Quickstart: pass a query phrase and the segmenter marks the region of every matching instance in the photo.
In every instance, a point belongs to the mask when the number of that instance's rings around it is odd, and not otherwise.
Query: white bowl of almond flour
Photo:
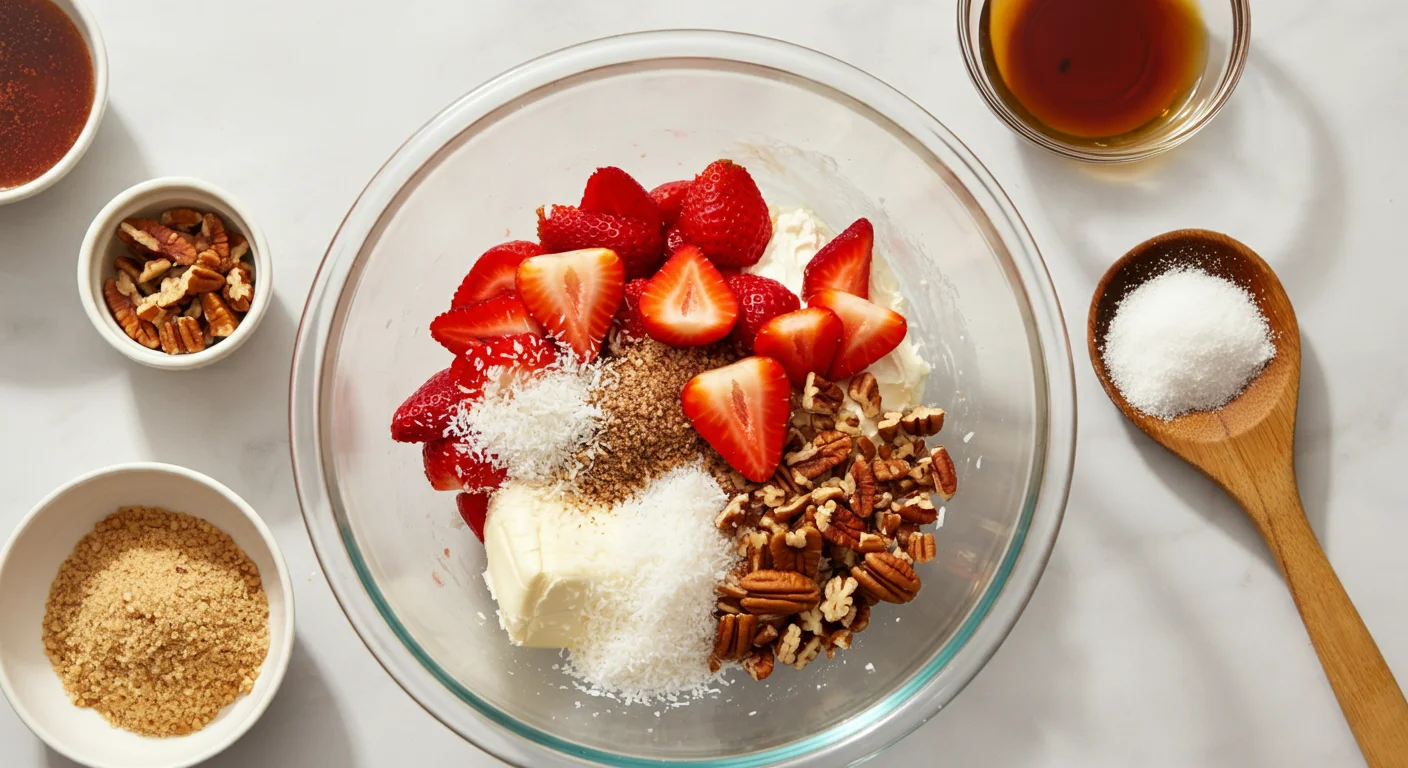
[[[199,473],[172,465],[144,463],[114,466],[79,477],[50,494],[29,512],[0,551],[0,688],[25,724],[56,752],[92,768],[177,768],[203,762],[239,739],[265,711],[286,672],[294,637],[293,593],[284,560],[270,531],[249,505],[227,487]]]

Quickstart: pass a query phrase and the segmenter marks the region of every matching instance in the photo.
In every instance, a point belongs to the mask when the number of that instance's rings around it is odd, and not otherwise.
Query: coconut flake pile
[[[736,549],[714,524],[715,515],[727,504],[727,495],[700,463],[682,465],[652,481],[644,490],[604,513],[593,516],[593,521],[619,558],[621,574],[598,585],[588,599],[585,636],[569,651],[567,671],[588,683],[587,693],[606,695],[628,703],[702,696],[714,676],[707,665],[715,634],[715,587],[737,561]]]

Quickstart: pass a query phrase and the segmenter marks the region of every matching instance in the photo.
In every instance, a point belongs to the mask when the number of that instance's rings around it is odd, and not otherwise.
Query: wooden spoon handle
[[[1324,553],[1296,499],[1295,509],[1267,515],[1262,526],[1266,541],[1281,568],[1314,647],[1350,727],[1370,768],[1408,768],[1408,705],[1387,664]]]

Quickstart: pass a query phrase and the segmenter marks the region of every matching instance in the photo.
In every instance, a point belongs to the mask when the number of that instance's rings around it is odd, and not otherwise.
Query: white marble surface
[[[1391,0],[1257,2],[1251,63],[1231,104],[1205,132],[1168,158],[1112,177],[1065,164],[1018,143],[984,108],[961,69],[952,0],[711,2],[477,3],[413,0],[366,5],[341,2],[91,0],[108,41],[112,80],[110,110],[88,158],[50,192],[0,211],[0,536],[43,494],[81,471],[125,460],[154,459],[184,464],[225,481],[261,511],[279,537],[295,574],[300,639],[284,689],[261,724],[211,766],[496,765],[427,715],[376,665],[338,609],[312,555],[293,492],[287,449],[285,401],[293,334],[317,260],[360,188],[399,142],[450,100],[520,60],[596,36],[649,28],[712,27],[762,33],[817,48],[866,69],[917,99],[969,144],[1013,197],[1043,250],[1068,313],[1082,410],[1079,457],[1069,511],[1050,566],[1026,614],[989,666],[950,708],[876,761],[879,765],[1012,766],[1351,766],[1361,761],[1277,572],[1247,523],[1211,485],[1122,423],[1093,378],[1084,350],[1085,309],[1097,277],[1118,254],[1148,235],[1187,225],[1223,230],[1248,242],[1276,266],[1299,311],[1304,345],[1299,466],[1306,509],[1342,579],[1399,678],[1408,680],[1408,517],[1403,514],[1408,404],[1401,392],[1408,365],[1398,357],[1408,330],[1400,181],[1408,165],[1402,126],[1408,115],[1408,7]],[[181,376],[139,368],[104,345],[80,311],[73,276],[76,250],[90,219],[113,194],[136,181],[167,174],[195,175],[235,191],[258,216],[276,252],[278,297],[258,334],[235,358],[206,371]],[[0,764],[20,767],[65,765],[0,704]]]

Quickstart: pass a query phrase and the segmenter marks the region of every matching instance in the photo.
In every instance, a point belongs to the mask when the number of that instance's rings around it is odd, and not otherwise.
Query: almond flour
[[[252,689],[269,647],[269,607],[257,567],[228,535],[198,517],[154,508],[124,507],[100,522],[74,547],[51,586],[42,630],[46,653],[74,705],[93,708],[114,725],[145,736],[177,736],[197,731],[214,719],[221,709]]]

